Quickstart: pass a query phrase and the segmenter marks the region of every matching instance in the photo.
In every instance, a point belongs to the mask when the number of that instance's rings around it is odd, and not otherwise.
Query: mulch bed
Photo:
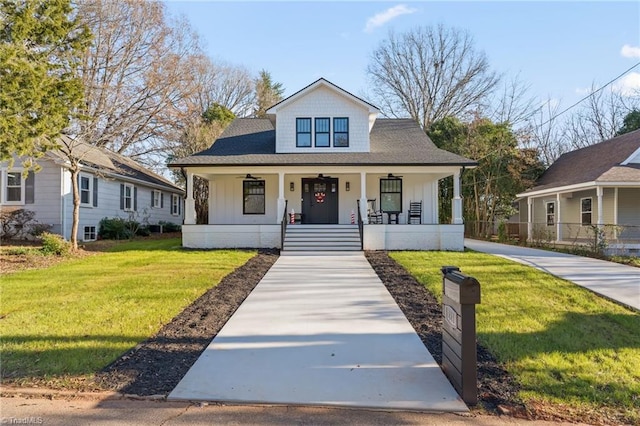
[[[261,250],[258,255],[226,277],[215,287],[209,290],[170,322],[155,336],[140,344],[107,367],[97,375],[96,381],[103,388],[118,390],[123,393],[143,396],[168,394],[176,385],[276,260],[278,256],[277,251]],[[437,362],[441,364],[441,334],[442,316],[441,307],[434,297],[405,270],[384,252],[366,252],[367,258]],[[480,406],[488,412],[518,414],[523,410],[516,397],[518,385],[487,350],[478,345],[478,358],[479,396]]]

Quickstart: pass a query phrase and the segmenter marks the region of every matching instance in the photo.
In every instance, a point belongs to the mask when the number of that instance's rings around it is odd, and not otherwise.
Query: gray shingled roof
[[[160,185],[172,190],[183,192],[184,190],[162,176],[146,168],[132,159],[104,148],[95,147],[85,143],[76,141],[71,142],[65,135],[61,138],[66,138],[73,147],[73,151],[84,165],[122,176],[124,178],[129,178],[153,184]],[[58,150],[54,150],[47,153],[51,158],[60,163],[66,162],[66,157],[64,153]]]
[[[620,165],[640,148],[640,129],[578,150],[563,154],[552,164],[536,182],[536,186],[525,193],[569,185],[590,182],[640,182],[640,164]]]
[[[417,124],[412,119],[377,119],[370,133],[370,152],[364,153],[341,152],[291,153],[275,153],[275,129],[269,119],[251,119],[241,118],[233,121],[229,126],[210,148],[191,156],[173,161],[170,167],[201,166],[263,165],[327,165],[331,164],[348,165],[454,165],[475,166],[477,162],[437,148]]]

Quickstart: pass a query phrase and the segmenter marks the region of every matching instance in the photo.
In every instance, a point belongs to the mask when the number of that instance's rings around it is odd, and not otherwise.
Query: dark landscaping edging
[[[115,390],[128,396],[164,396],[171,392],[209,344],[278,258],[279,250],[259,250],[258,254],[243,265],[222,279],[220,283],[209,290],[169,322],[154,336],[127,352],[96,375],[95,380],[102,388]]]
[[[440,366],[442,365],[442,310],[441,305],[432,294],[399,264],[389,257],[385,251],[366,251],[365,256],[408,320],[426,347]],[[517,397],[519,386],[515,379],[501,366],[493,355],[485,348],[478,343],[477,347],[478,365],[478,399],[481,406],[490,412],[499,413],[508,411],[512,415],[518,414],[526,418],[524,407]],[[434,269],[434,273],[440,273],[440,266]]]

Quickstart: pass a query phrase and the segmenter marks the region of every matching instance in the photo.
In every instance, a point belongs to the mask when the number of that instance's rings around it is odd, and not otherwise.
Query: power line
[[[602,86],[596,90],[590,93],[570,106],[559,113],[550,118],[546,121],[535,127],[541,127],[545,125],[554,120],[561,115],[580,104],[582,102],[596,94],[601,91],[605,88],[613,83],[632,70],[640,65],[640,62],[638,62]]]

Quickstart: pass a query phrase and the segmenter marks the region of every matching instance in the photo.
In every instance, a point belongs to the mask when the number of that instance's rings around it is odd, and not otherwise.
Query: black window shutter
[[[154,197],[155,191],[153,190],[150,191],[151,197],[151,202],[150,206],[153,207],[154,207]]]
[[[179,195],[178,198],[178,215],[182,214],[181,213],[182,201],[182,199]]]
[[[125,206],[124,199],[125,188],[124,184],[121,184],[120,187],[120,209],[123,210],[124,210]]]
[[[99,178],[95,177],[93,179],[93,206],[96,207],[98,206],[98,179]]]
[[[33,171],[29,171],[27,177],[25,181],[25,204],[35,204],[35,175]]]
[[[134,211],[137,211],[137,187],[134,187],[133,190],[133,195],[134,199],[133,208]]]
[[[161,191],[160,198],[160,208],[163,208],[163,194]]]

